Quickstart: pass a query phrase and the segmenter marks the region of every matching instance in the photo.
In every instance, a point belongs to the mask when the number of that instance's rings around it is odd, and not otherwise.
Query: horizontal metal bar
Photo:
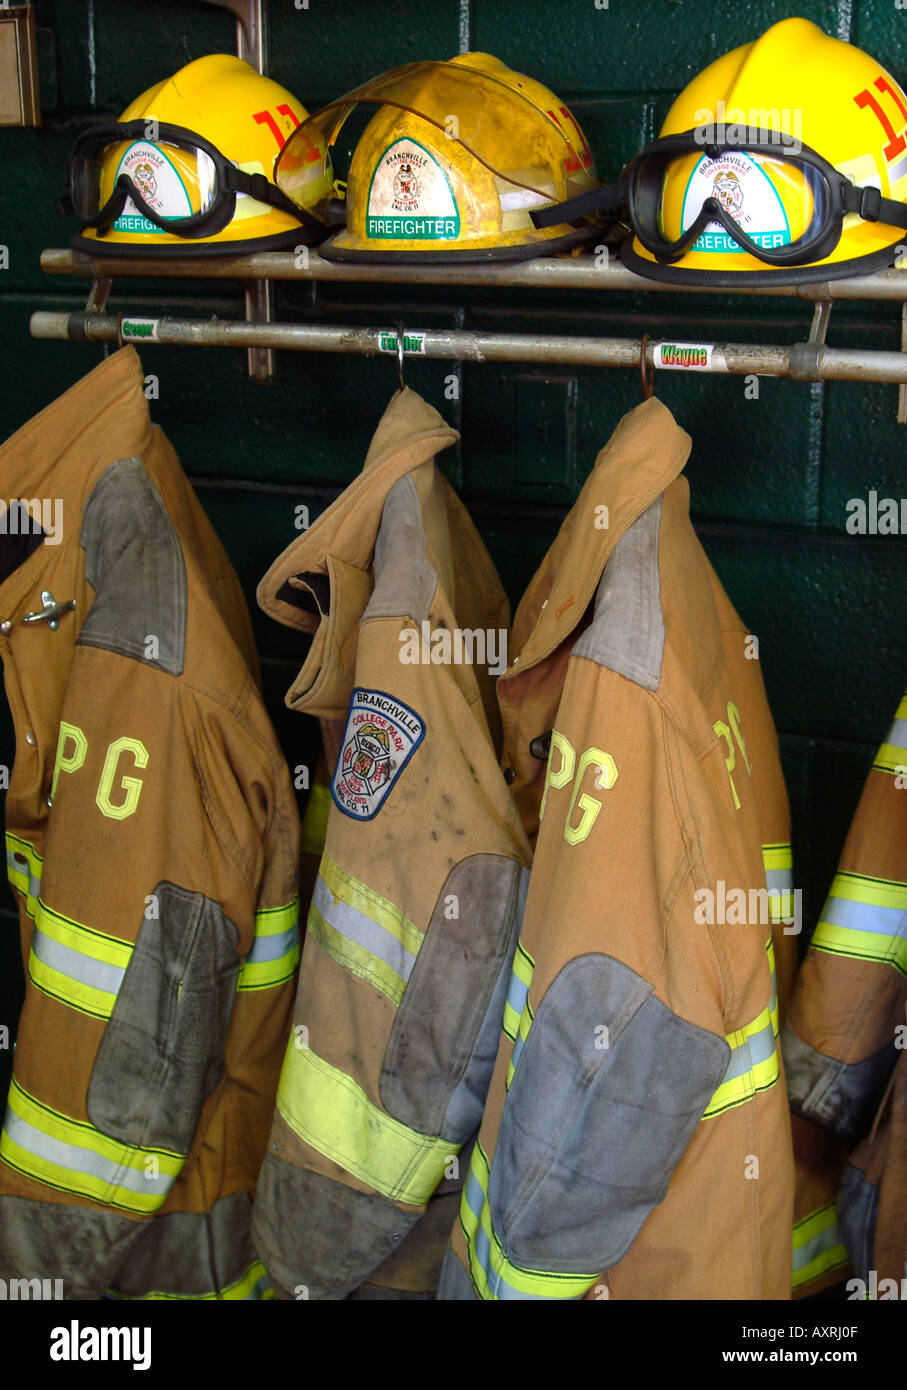
[[[313,250],[303,247],[296,251],[259,253],[243,256],[153,260],[128,257],[94,257],[65,248],[46,249],[41,255],[41,267],[46,273],[98,277],[269,279],[382,284],[412,284],[646,292],[651,291],[688,292],[690,288],[643,279],[610,257],[607,266],[597,266],[596,256],[539,258],[528,262],[504,264],[403,265],[395,264],[337,263],[325,260]],[[805,284],[791,284],[774,287],[735,287],[733,293],[810,300],[907,300],[907,267],[863,276]],[[696,291],[727,296],[728,289],[697,285]]]
[[[203,347],[268,348],[371,356],[380,352],[379,339],[388,329],[284,323],[253,324],[241,321],[209,319],[166,318],[122,321],[129,341]],[[639,365],[641,340],[579,336],[489,333],[455,330],[417,330],[409,327],[408,333],[422,340],[421,356],[478,362],[504,361],[633,368]],[[710,372],[721,374],[752,374],[810,380],[851,380],[907,383],[907,353],[829,348],[821,345],[800,343],[790,347],[762,344],[715,343],[712,347]],[[43,339],[68,339],[93,342],[118,342],[121,324],[119,315],[38,311],[31,316],[31,336]],[[646,360],[654,366],[656,341],[647,346]]]

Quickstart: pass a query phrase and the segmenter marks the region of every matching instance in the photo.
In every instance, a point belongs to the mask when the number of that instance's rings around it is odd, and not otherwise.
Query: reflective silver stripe
[[[474,1172],[470,1169],[464,1189],[465,1200],[476,1218],[477,1224],[472,1240],[475,1255],[485,1274],[489,1289],[499,1301],[550,1301],[543,1295],[514,1289],[493,1268],[490,1256],[490,1242],[481,1220],[485,1200],[485,1196],[480,1183]]]
[[[890,745],[903,750],[907,751],[907,720],[903,719],[895,719],[892,725],[885,742]]]
[[[722,1085],[746,1073],[772,1056],[776,1049],[776,1041],[771,1022],[768,1025],[732,1050],[732,1054],[722,1081]]]
[[[511,976],[506,1003],[519,1018],[522,1014],[529,991],[529,985],[520,979],[514,971]]]
[[[33,932],[31,945],[35,956],[48,967],[67,977],[111,994],[118,994],[126,970],[95,959],[55,941],[36,926]]]
[[[244,1301],[255,1300],[260,1300],[273,1289],[269,1278],[266,1274],[261,1276],[248,1293],[244,1297]]]
[[[830,896],[826,901],[820,920],[825,923],[857,931],[893,937],[907,936],[907,913],[899,909],[840,897]]]
[[[18,875],[28,874],[28,897],[38,898],[40,891],[40,877],[33,875],[27,857],[21,852],[7,851],[7,857],[8,875],[14,873]],[[26,863],[22,863],[15,857],[18,852],[21,858],[25,859]]]
[[[92,1149],[74,1145],[52,1137],[37,1129],[9,1108],[6,1115],[4,1130],[14,1142],[33,1155],[75,1173],[93,1176],[109,1185],[144,1195],[151,1193],[167,1193],[176,1176],[162,1172],[156,1177],[146,1176],[145,1172],[135,1170],[107,1159]]]
[[[245,958],[245,963],[260,963],[265,961],[278,959],[289,953],[298,942],[298,931],[295,925],[281,933],[269,936],[261,935],[255,937],[252,948]]]
[[[821,1254],[843,1245],[837,1224],[833,1224],[820,1231],[801,1245],[795,1245],[793,1253],[793,1270],[803,1269]]]
[[[793,885],[793,876],[792,869],[782,869],[766,870],[767,889],[771,892],[791,892]]]
[[[406,983],[409,979],[416,960],[416,955],[407,950],[398,938],[355,908],[342,901],[336,901],[328,886],[319,873],[313,896],[312,902],[326,922],[341,935],[368,951],[386,964]]]
[[[907,172],[907,156],[889,167],[888,177],[890,181],[890,186],[894,186]],[[907,1272],[907,1266],[905,1266],[905,1272]]]

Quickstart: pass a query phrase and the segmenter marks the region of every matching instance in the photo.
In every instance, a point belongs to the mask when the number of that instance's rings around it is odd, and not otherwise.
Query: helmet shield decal
[[[208,167],[204,183],[199,179],[200,190],[204,186],[205,204],[197,210],[192,207],[189,193],[176,165],[163,146],[142,140],[129,145],[117,164],[113,179],[114,186],[123,174],[136,187],[146,203],[163,219],[189,217],[195,211],[204,211],[210,204],[214,189],[213,167],[210,160],[199,150],[199,155]],[[154,234],[162,233],[164,229],[148,219],[136,206],[132,199],[128,197],[122,212],[112,225],[115,230]]]
[[[375,167],[368,194],[366,221],[369,238],[402,238],[414,240],[433,240],[455,238],[460,233],[460,215],[449,183],[441,165],[425,147],[410,139],[398,139],[386,150]]]
[[[729,151],[714,160],[704,156],[696,163],[684,189],[681,213],[681,232],[686,232],[696,220],[708,198],[716,199],[724,210],[753,241],[770,248],[791,244],[791,228],[783,202],[772,180],[763,168],[759,157],[736,151]],[[727,233],[719,222],[711,220],[695,242],[693,250],[710,252],[742,252],[743,248]]]

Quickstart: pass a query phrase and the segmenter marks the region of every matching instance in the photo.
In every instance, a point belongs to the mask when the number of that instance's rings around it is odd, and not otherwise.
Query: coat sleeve
[[[844,1155],[869,1133],[898,1058],[907,989],[907,793],[902,786],[907,766],[907,697],[873,762],[833,881],[800,972],[783,1041],[786,1075],[797,1140],[798,1187],[803,1189],[795,1230],[795,1278],[804,1287],[819,1287],[814,1281],[846,1266],[848,1249],[859,1268],[857,1252],[866,1248],[866,1228],[875,1204],[861,1172],[848,1165],[836,1205],[835,1188],[844,1168]]]
[[[272,1076],[284,1041],[296,948],[292,901],[280,902],[293,880],[294,830],[274,809],[274,773],[257,734],[235,716],[249,701],[253,686],[237,692],[229,715],[213,700],[199,700],[168,672],[99,646],[79,645],[72,666],[57,747],[50,816],[40,855],[25,834],[8,834],[10,876],[23,904],[26,927],[26,993],[0,1150],[0,1270],[63,1277],[66,1298],[101,1298],[156,1213],[202,1208],[220,1188],[226,1154],[209,1153],[200,1133],[218,1106],[231,1067],[238,1064],[237,1017],[252,1031],[248,1007],[259,1008],[282,972],[284,999],[280,1036],[267,1039],[276,1015],[265,1004],[259,1037],[243,1056],[272,1054]],[[270,1097],[264,1095],[249,1144],[263,1150]],[[278,855],[270,842],[276,832],[284,847]]]

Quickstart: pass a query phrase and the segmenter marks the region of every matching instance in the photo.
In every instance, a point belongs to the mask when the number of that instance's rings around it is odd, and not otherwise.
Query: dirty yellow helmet
[[[623,262],[643,276],[669,283],[733,286],[820,280],[867,272],[892,264],[907,227],[907,98],[891,75],[859,48],[828,36],[806,19],[790,18],[771,27],[758,41],[739,47],[710,65],[676,98],[660,134],[624,169],[619,183],[531,214],[537,227],[593,211],[616,217],[633,230],[620,249]]]
[[[874,59],[853,45],[828,36],[807,19],[792,18],[773,25],[758,41],[739,47],[710,65],[686,87],[672,106],[659,137],[625,171],[626,217],[635,234],[620,253],[625,263],[646,277],[674,283],[726,285],[817,280],[868,272],[891,264],[907,223],[907,98],[893,77]]]
[[[303,123],[280,153],[275,169],[275,183],[296,203],[307,198],[305,176],[332,149],[345,122],[356,108],[376,109],[356,142],[350,163],[346,195],[347,225],[319,249],[328,260],[417,261],[515,260],[559,252],[594,238],[598,231],[587,221],[573,227],[565,220],[540,232],[530,221],[529,210],[597,188],[593,157],[582,131],[565,105],[539,82],[511,71],[491,55],[473,52],[446,62],[418,62],[390,70],[327,106]],[[324,211],[304,203],[318,217]]]
[[[288,137],[308,116],[305,109],[290,92],[235,56],[218,54],[198,59],[144,93],[126,108],[119,121],[93,126],[78,136],[67,166],[67,195],[60,208],[77,216],[82,229],[71,244],[97,255],[204,255],[275,249],[314,239],[325,233],[322,224],[309,217],[303,204],[291,203],[272,182],[274,160]],[[313,177],[299,179],[300,197],[319,203],[332,194],[329,162],[323,157]]]

